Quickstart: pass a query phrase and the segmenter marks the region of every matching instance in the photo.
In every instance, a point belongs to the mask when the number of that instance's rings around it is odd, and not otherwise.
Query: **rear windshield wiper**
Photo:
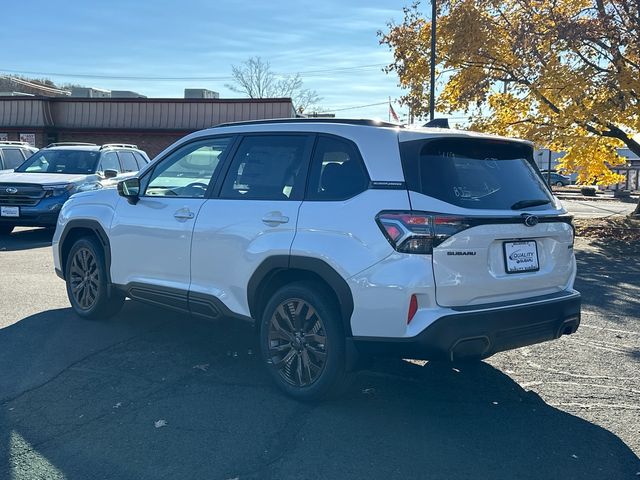
[[[532,199],[530,200],[522,200],[515,203],[511,206],[511,209],[516,210],[531,207],[544,205],[552,202],[547,199]]]

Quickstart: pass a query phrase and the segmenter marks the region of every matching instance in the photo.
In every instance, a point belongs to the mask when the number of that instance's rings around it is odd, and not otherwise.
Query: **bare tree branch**
[[[291,98],[296,109],[300,114],[316,106],[322,100],[315,90],[306,89],[299,74],[291,76],[280,76],[274,73],[269,62],[258,57],[252,57],[238,65],[232,65],[232,71],[233,83],[225,85],[232,91],[253,98]]]

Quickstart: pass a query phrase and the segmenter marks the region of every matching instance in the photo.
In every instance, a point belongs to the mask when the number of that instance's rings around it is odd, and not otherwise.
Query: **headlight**
[[[87,183],[80,185],[74,193],[90,191],[99,189],[103,188],[102,184],[99,182],[89,182],[91,183]]]
[[[45,191],[45,197],[56,197],[74,193],[76,188],[75,184],[60,184],[56,185],[51,185],[43,186],[43,190]]]

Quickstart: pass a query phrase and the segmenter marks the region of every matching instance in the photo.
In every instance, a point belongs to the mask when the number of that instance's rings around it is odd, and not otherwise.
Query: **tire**
[[[70,302],[76,314],[80,317],[93,320],[110,318],[120,311],[124,303],[125,296],[113,289],[109,288],[104,253],[103,249],[93,237],[82,237],[76,241],[70,249],[65,268],[65,274],[67,293]]]
[[[310,283],[292,283],[277,290],[264,309],[260,329],[260,345],[263,360],[271,376],[280,389],[290,396],[301,401],[317,401],[342,393],[348,385],[351,376],[346,370],[345,337],[339,310],[322,285]]]
[[[560,181],[556,182],[555,185],[559,187],[563,187],[564,185],[564,183]]]
[[[0,225],[0,236],[10,235],[14,228],[14,226],[12,225]]]

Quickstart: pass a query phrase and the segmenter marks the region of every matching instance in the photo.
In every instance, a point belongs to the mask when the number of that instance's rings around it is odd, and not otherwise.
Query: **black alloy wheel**
[[[275,382],[284,392],[298,400],[307,401],[315,401],[339,394],[344,391],[349,384],[352,377],[351,372],[346,372],[345,333],[339,308],[335,298],[325,285],[313,282],[295,282],[282,287],[273,294],[263,310],[260,328],[260,341],[262,356],[268,371]]]
[[[104,251],[96,239],[91,237],[82,237],[73,244],[67,256],[65,274],[68,298],[76,314],[84,318],[93,319],[99,319],[108,318],[114,315],[122,308],[125,298],[124,294],[109,286]]]
[[[87,310],[91,309],[95,304],[98,298],[99,281],[97,261],[92,251],[88,247],[83,247],[76,250],[71,260],[71,265],[69,271],[69,280],[71,288],[71,292],[76,302],[82,309]]]
[[[269,356],[273,366],[277,369],[283,380],[295,387],[304,387],[313,384],[321,375],[325,366],[327,355],[327,338],[323,320],[314,308],[307,301],[297,298],[293,298],[279,304],[271,316],[268,335],[269,349]]]

